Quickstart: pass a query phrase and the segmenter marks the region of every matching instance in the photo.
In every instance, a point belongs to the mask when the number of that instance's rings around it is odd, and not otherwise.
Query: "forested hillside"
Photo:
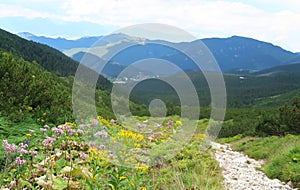
[[[70,76],[70,75],[74,76],[76,72],[79,63],[66,56],[59,51],[46,45],[41,44],[31,41],[26,40],[18,36],[5,31],[0,28],[0,49],[6,50],[6,51],[10,52],[15,55],[21,57],[26,61],[32,62],[34,61],[40,65],[49,72],[53,72],[58,74],[62,76]],[[106,90],[111,88],[111,83],[107,79],[100,75],[98,82],[98,87],[102,89],[106,89]]]

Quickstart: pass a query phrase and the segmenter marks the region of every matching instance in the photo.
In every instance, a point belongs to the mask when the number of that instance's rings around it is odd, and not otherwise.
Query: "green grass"
[[[300,135],[288,135],[284,137],[279,137],[275,136],[262,138],[254,137],[237,138],[233,141],[229,138],[219,139],[218,141],[222,143],[226,142],[230,142],[234,150],[243,152],[249,156],[255,159],[262,159],[267,160],[263,167],[263,171],[271,178],[276,178],[286,182],[292,181],[295,186],[300,187]]]
[[[29,119],[26,121],[18,123],[11,123],[7,118],[3,117],[0,116],[0,140],[1,144],[0,149],[0,165],[3,160],[4,152],[4,150],[2,146],[2,141],[6,139],[7,140],[12,143],[14,143],[18,144],[26,139],[26,134],[30,133],[29,132],[29,130],[34,130],[38,131],[41,126],[35,123],[30,119]]]
[[[199,146],[200,146],[199,142],[195,142],[190,145],[186,147],[174,158],[167,164],[162,168],[158,169],[154,169],[152,172],[154,185],[153,184],[153,189],[172,189],[176,190],[189,189],[210,189],[219,190],[223,189],[222,183],[223,179],[220,169],[217,162],[213,159],[212,159],[210,150],[205,152],[199,152]]]

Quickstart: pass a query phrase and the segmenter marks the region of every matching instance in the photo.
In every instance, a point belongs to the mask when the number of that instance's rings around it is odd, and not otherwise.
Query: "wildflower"
[[[3,140],[3,141],[2,145],[8,154],[14,154],[18,148],[15,144],[9,144],[7,140]]]
[[[80,152],[79,151],[79,155],[82,159],[86,159],[87,158],[87,154]]]
[[[64,134],[64,133],[63,129],[60,129],[56,127],[52,128],[52,131],[58,135],[60,135]]]
[[[28,144],[24,143],[26,144],[22,143],[20,143],[20,147],[24,149],[28,147]]]
[[[93,119],[92,122],[92,126],[97,126],[99,123],[98,119]]]
[[[40,128],[41,133],[42,132],[46,132],[48,130],[44,128]]]
[[[171,126],[175,123],[171,120],[169,120],[167,123],[168,126]]]
[[[157,124],[156,126],[157,128],[161,128],[162,126],[162,124]]]
[[[99,149],[105,149],[105,145],[101,144],[99,147]]]
[[[42,144],[46,147],[52,146],[52,143],[57,139],[54,138],[48,137],[44,140],[43,140]]]
[[[79,129],[77,131],[78,134],[83,134],[85,132],[83,130]]]
[[[174,123],[177,125],[182,125],[182,122],[179,120],[178,120]]]
[[[17,157],[15,162],[16,162],[17,165],[21,165],[25,163],[26,161],[21,159],[20,157]]]
[[[43,129],[44,128],[48,130],[51,128],[47,125],[44,125]]]
[[[86,127],[88,125],[84,124],[80,124],[79,127],[80,128],[82,129]]]
[[[36,151],[31,150],[28,152],[34,156],[35,156],[39,153]]]
[[[136,124],[139,129],[140,130],[147,127],[147,124],[142,124],[138,122],[137,124]]]
[[[107,130],[107,127],[105,126],[102,127],[104,128],[102,129]]]
[[[34,109],[30,106],[28,106],[27,109],[28,111],[32,111]]]
[[[28,152],[26,149],[22,148],[18,150],[18,153],[23,154],[27,154]]]
[[[99,131],[93,135],[96,137],[102,138],[106,138],[108,135],[108,133],[106,131],[102,130],[100,131]]]
[[[30,135],[31,134],[35,132],[35,130],[29,130]]]
[[[70,129],[66,131],[71,135],[72,135],[77,132],[76,131],[76,130],[73,129]]]
[[[116,121],[113,119],[111,119],[110,122],[111,125],[114,125]]]

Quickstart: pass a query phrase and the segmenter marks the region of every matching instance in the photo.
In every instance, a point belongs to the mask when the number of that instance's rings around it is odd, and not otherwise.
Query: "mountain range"
[[[277,66],[256,71],[251,71],[244,69],[236,69],[235,72],[240,72],[240,74],[224,74],[224,78],[227,92],[227,103],[228,107],[239,107],[252,106],[256,104],[259,106],[280,105],[288,99],[292,99],[298,96],[298,92],[300,87],[300,62],[293,64],[284,64]],[[4,59],[3,64],[8,67],[11,62],[18,63],[21,58],[32,63],[36,67],[40,66],[52,73],[53,80],[64,80],[62,85],[66,85],[69,90],[72,86],[72,82],[78,63],[57,50],[46,45],[27,40],[3,30],[0,30],[0,49],[13,54]],[[127,36],[123,34],[114,34],[111,39],[107,39],[94,48],[93,50],[97,49],[111,51],[119,45],[132,44],[140,51],[136,57],[130,58],[125,57],[122,53],[110,60],[107,69],[104,69],[109,75],[112,71],[116,75],[132,61],[152,55],[169,60],[173,59],[179,63],[187,60],[175,50],[145,43],[149,40]],[[175,92],[166,84],[161,85],[155,77],[153,80],[146,80],[138,85],[131,93],[130,98],[133,102],[147,105],[153,98],[157,98],[174,103],[176,106],[179,102]],[[195,86],[196,91],[201,96],[200,101],[201,105],[208,106],[210,102],[210,91],[204,76],[198,71],[191,70],[186,72]],[[106,111],[110,101],[109,94],[112,84],[106,79],[101,76],[99,78],[101,89],[105,90],[100,100],[99,107],[103,108],[102,112]],[[83,56],[89,56],[91,62],[85,64],[92,68],[95,62],[105,62],[105,54],[100,57],[96,55],[91,50],[88,54],[83,51],[79,51],[72,56],[75,59],[81,60]],[[266,48],[271,48],[277,50],[277,57],[285,58],[290,56],[295,59],[294,54],[273,45],[265,43]],[[21,76],[32,77],[32,73],[27,76],[25,67],[24,74],[20,74],[19,70],[13,71],[14,76]],[[258,41],[240,37],[227,38],[230,42],[234,38],[253,41],[255,43],[263,43]],[[276,104],[268,104],[274,97],[279,98]],[[196,42],[179,44],[188,47]],[[128,49],[128,53],[132,53],[133,49]],[[13,80],[7,80],[7,86]],[[136,73],[141,73],[138,67]],[[137,109],[137,114],[142,112]],[[178,77],[183,76],[179,72]],[[297,93],[289,93],[294,90]],[[223,47],[230,50],[230,47]],[[42,92],[40,96],[45,96]],[[70,49],[75,52],[76,49]],[[278,56],[281,51],[282,55]],[[221,39],[213,39],[218,41]],[[53,89],[55,94],[55,87]],[[84,48],[79,49],[84,50]]]
[[[113,68],[115,69],[107,69],[105,75],[111,78],[115,77],[118,72],[123,70],[127,66],[138,60],[153,58],[170,61],[178,66],[185,71],[193,71],[197,70],[192,60],[178,51],[173,49],[156,43],[157,41],[129,36],[121,33],[109,35],[104,37],[102,36],[86,37],[75,40],[70,40],[62,38],[51,38],[42,36],[38,36],[28,33],[19,33],[20,36],[27,39],[46,44],[59,50],[75,60],[80,62],[81,59],[86,52],[98,57],[103,60],[107,59],[106,54],[119,48],[129,44],[132,46],[124,50],[113,57],[110,61],[114,63]],[[247,74],[260,71],[274,67],[296,63],[300,63],[300,57],[299,53],[294,53],[272,44],[254,39],[238,36],[234,36],[227,38],[206,38],[201,40],[208,48],[214,56],[219,65],[220,69],[225,73],[242,74]],[[191,42],[179,43],[163,42],[172,46],[184,46],[188,48],[193,47],[199,40]]]

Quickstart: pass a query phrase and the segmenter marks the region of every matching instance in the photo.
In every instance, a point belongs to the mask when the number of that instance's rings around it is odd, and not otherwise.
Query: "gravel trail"
[[[222,145],[218,143],[212,142],[211,145],[216,151],[215,158],[219,163],[223,171],[224,183],[225,188],[231,190],[292,190],[293,188],[277,179],[271,179],[266,176],[262,171],[259,171],[255,168],[260,168],[264,161],[258,161],[250,158],[242,153],[238,152],[232,150],[228,144]]]

